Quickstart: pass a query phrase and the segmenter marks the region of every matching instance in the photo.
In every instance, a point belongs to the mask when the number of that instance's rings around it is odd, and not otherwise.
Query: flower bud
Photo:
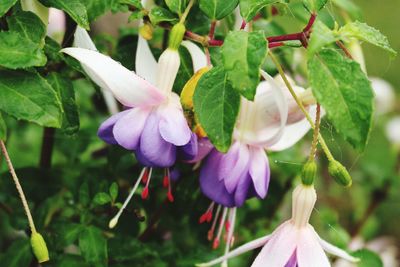
[[[316,175],[317,170],[317,166],[314,160],[309,160],[303,167],[301,178],[304,185],[312,185],[314,182]]]
[[[352,184],[352,179],[346,168],[339,162],[335,160],[331,160],[329,163],[328,170],[330,175],[334,178],[337,183],[341,185],[346,187],[350,187]]]
[[[39,263],[49,261],[49,255],[47,247],[45,241],[42,236],[42,235],[36,232],[33,232],[31,236],[31,244],[33,252],[37,259]]]
[[[151,40],[153,36],[153,28],[151,24],[147,23],[145,24],[139,28],[139,34],[146,40]]]
[[[169,48],[176,50],[178,49],[183,39],[186,29],[184,24],[183,23],[179,23],[175,25],[174,25],[170,33],[169,42]]]

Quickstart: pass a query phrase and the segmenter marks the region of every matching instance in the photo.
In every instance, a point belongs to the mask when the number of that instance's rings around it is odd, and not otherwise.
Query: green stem
[[[313,140],[310,152],[309,159],[311,162],[315,157],[317,149],[319,132],[320,126],[320,105],[321,104],[317,103],[317,109],[316,114],[315,125],[313,135]]]
[[[29,224],[32,234],[33,234],[37,233],[36,228],[34,224],[33,218],[30,211],[26,198],[21,185],[17,176],[14,168],[8,153],[5,145],[3,141],[0,140],[0,145],[2,152],[4,156],[10,172],[15,184],[24,208]]]
[[[185,10],[180,19],[180,23],[184,23],[194,3],[194,0],[190,0],[190,3],[189,1],[188,5]]]
[[[280,64],[277,59],[273,54],[271,51],[268,52],[277,68],[279,73],[288,89],[299,107],[303,113],[313,129],[315,129],[315,126],[313,121],[311,117],[300,100],[297,96],[292,86],[288,80]],[[318,137],[319,142],[329,161],[334,160],[334,158],[327,145],[321,134],[319,132]]]

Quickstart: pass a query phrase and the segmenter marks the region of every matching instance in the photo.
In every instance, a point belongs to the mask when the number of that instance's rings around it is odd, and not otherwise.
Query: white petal
[[[329,243],[322,239],[315,233],[317,235],[318,239],[319,242],[323,249],[328,253],[336,256],[351,262],[358,262],[359,260],[359,259],[350,255],[350,254],[343,250]]]
[[[386,126],[386,135],[389,140],[390,141],[395,145],[400,145],[400,116],[396,116],[389,121]]]
[[[138,40],[135,63],[135,69],[137,74],[148,81],[153,84],[156,84],[156,80],[158,68],[157,67],[157,62],[153,55],[151,51],[148,43],[144,38],[139,35]]]
[[[87,31],[81,27],[79,26],[77,26],[74,36],[74,44],[73,42],[74,47],[84,48],[87,49],[95,51],[97,51],[97,49],[95,45],[91,39]]]
[[[376,110],[378,114],[383,114],[391,111],[394,109],[396,102],[396,98],[395,91],[392,85],[386,81],[382,79],[378,78],[370,78],[371,84],[375,94]]]
[[[206,67],[207,65],[207,59],[204,52],[200,49],[200,47],[189,41],[183,41],[182,44],[185,48],[187,48],[191,56],[192,60],[194,73],[195,73],[202,68]]]
[[[299,234],[299,240],[297,249],[296,254],[297,252],[297,257],[298,267],[309,267],[313,266],[317,267],[329,267],[331,266],[328,259],[321,246],[318,239],[318,236],[313,229],[309,224],[308,226],[302,229]]]
[[[95,45],[91,39],[87,31],[79,26],[78,25],[74,35],[74,46],[79,48],[83,48],[95,51],[97,51],[97,49]],[[117,102],[111,92],[103,87],[101,87],[101,91],[102,93],[108,109],[111,114],[115,114],[119,112],[119,110]],[[83,68],[90,78],[91,77],[96,77],[96,74],[94,73],[88,68],[83,65]]]
[[[268,147],[276,143],[280,138],[283,133],[283,129],[286,124],[288,113],[288,108],[286,99],[282,91],[273,79],[268,74],[263,71],[261,71],[262,76],[267,80],[258,85],[254,103],[243,98],[242,99],[238,122],[236,126],[235,136],[248,144],[260,147]]]
[[[281,151],[291,147],[294,145],[306,135],[311,128],[310,123],[304,117],[304,119],[298,122],[285,126],[283,133],[283,134],[277,143],[269,147],[269,150],[274,151]],[[316,114],[316,106],[311,106],[309,109],[309,113],[312,119],[315,120]]]
[[[239,247],[233,250],[229,253],[225,255],[224,256],[211,261],[207,263],[196,264],[196,266],[201,267],[206,267],[215,265],[224,261],[231,258],[235,257],[244,253],[262,246],[266,244],[270,238],[271,236],[272,235],[268,235],[255,240],[254,240]]]
[[[294,228],[290,221],[287,221],[277,228],[271,236],[271,238],[261,251],[251,266],[252,267],[283,267],[289,260],[296,248],[297,244],[297,236],[298,230]]]
[[[78,48],[66,48],[61,51],[75,58],[91,72],[88,74],[96,84],[103,88],[108,88],[122,104],[129,107],[150,106],[160,104],[166,97],[155,87],[151,84],[124,67],[119,63],[109,57],[97,52],[86,49]]]

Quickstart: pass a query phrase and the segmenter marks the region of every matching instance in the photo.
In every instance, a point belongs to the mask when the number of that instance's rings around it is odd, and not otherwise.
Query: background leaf
[[[107,241],[103,235],[101,230],[99,228],[92,226],[87,226],[81,233],[79,237],[79,247],[81,251],[82,255],[88,263],[93,263],[98,264],[95,266],[104,266],[108,258],[107,249]]]
[[[189,2],[189,0],[165,0],[165,2],[170,10],[175,13],[179,14],[180,16],[185,10],[185,9]]]
[[[42,126],[53,127],[60,127],[61,125],[62,108],[57,94],[48,82],[38,74],[24,71],[10,71],[2,70],[0,73],[0,109],[12,116],[17,118],[34,122]]]
[[[0,65],[10,69],[25,68],[35,66],[41,66],[45,65],[47,60],[44,53],[40,47],[36,44],[25,38],[20,34],[16,32],[0,32]]]
[[[264,62],[267,51],[267,42],[263,33],[261,32],[254,32],[236,31],[234,32],[230,32],[226,38],[222,47],[222,54],[224,66],[226,72],[229,80],[234,88],[244,96],[250,100],[254,99],[255,92],[260,80],[260,68],[262,63]]]
[[[193,99],[194,103],[194,111],[200,122],[208,137],[217,149],[225,153],[229,149],[232,139],[232,135],[239,109],[240,101],[240,95],[232,88],[222,67],[215,67],[203,75],[200,79],[196,88]]]
[[[14,242],[0,258],[0,263],[1,261],[2,266],[13,267],[29,266],[33,258],[33,253],[32,255],[31,249],[30,242],[28,238],[24,238],[18,240]]]
[[[2,0],[0,3],[0,17],[1,17],[18,1],[16,0]]]
[[[151,22],[155,25],[161,22],[170,22],[174,23],[178,21],[178,18],[172,13],[168,10],[164,8],[160,7],[155,7],[151,9],[149,16]]]
[[[78,25],[88,30],[89,28],[89,23],[87,11],[85,5],[79,0],[67,0],[69,1],[61,0],[40,0],[41,3],[47,7],[54,7],[62,10],[69,14],[73,20],[77,22]]]
[[[311,12],[316,12],[320,10],[326,5],[327,1],[328,0],[303,0],[303,5]]]
[[[247,22],[251,21],[258,12],[263,8],[271,4],[277,3],[281,3],[284,1],[280,0],[240,0],[240,13],[244,20]]]
[[[371,266],[378,267],[383,267],[383,263],[378,254],[367,249],[361,249],[351,254],[354,256],[360,259],[360,261],[361,262],[357,263],[357,267],[373,267]]]
[[[78,131],[80,126],[78,109],[77,105],[75,101],[75,94],[72,82],[68,79],[57,73],[53,72],[47,78],[48,81],[53,88],[57,93],[62,105],[63,111],[62,129],[65,133],[69,134],[73,134]]]
[[[7,21],[9,26],[9,30],[12,31],[17,32],[34,43],[38,44],[38,46],[43,47],[44,45],[44,39],[46,35],[46,27],[39,17],[35,15],[35,14],[31,12],[20,11],[7,18]]]
[[[199,3],[200,8],[210,19],[215,20],[220,20],[228,15],[235,9],[239,2],[239,0],[200,0]]]
[[[373,107],[373,99],[374,95],[369,81],[365,74],[361,69],[359,64],[349,59],[343,57],[340,53],[330,49],[326,49],[312,57],[308,63],[309,78],[313,93],[317,100],[325,109],[329,118],[339,133],[359,151],[363,150],[367,142],[372,123]]]
[[[7,130],[5,122],[1,113],[0,111],[0,140],[1,140],[5,141],[6,139],[7,134]]]
[[[398,53],[392,49],[386,36],[384,35],[378,30],[364,23],[357,21],[355,22],[349,23],[342,27],[339,32],[341,35],[341,37],[350,38],[356,38],[358,39],[379,47],[389,52],[394,56]]]

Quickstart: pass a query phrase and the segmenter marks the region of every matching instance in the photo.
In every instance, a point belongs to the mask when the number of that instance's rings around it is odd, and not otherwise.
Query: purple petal
[[[193,133],[191,133],[191,138],[189,142],[185,145],[181,147],[178,147],[178,151],[179,159],[183,160],[184,161],[188,161],[192,160],[197,156],[198,152],[198,146],[197,135]]]
[[[248,196],[249,191],[251,183],[251,178],[247,172],[246,172],[239,177],[239,180],[234,194],[235,202],[235,206],[238,207],[242,206],[247,198]]]
[[[123,117],[131,111],[131,109],[130,109],[118,113],[112,116],[101,124],[98,130],[98,136],[104,141],[110,144],[117,144],[117,142],[114,137],[113,130],[113,128],[115,124],[119,119]]]
[[[189,161],[187,162],[190,163],[196,163],[202,160],[211,152],[214,147],[208,138],[201,138],[201,139],[197,141],[198,148],[198,152],[196,156],[196,157]]]
[[[138,147],[140,139],[141,134],[145,125],[147,118],[151,110],[147,109],[137,108],[132,108],[130,112],[118,120],[115,124],[113,131],[114,137],[118,144],[125,148],[129,150],[134,150]]]
[[[152,167],[170,167],[175,163],[176,159],[176,148],[173,144],[169,143],[162,138],[158,130],[159,118],[157,112],[152,112],[147,119],[146,123],[141,136],[140,141],[139,153],[137,153],[140,159],[144,160],[148,163],[150,163]]]
[[[177,146],[182,146],[186,144],[190,141],[191,135],[191,131],[184,116],[181,105],[179,100],[173,100],[176,98],[173,94],[169,103],[164,106],[160,106],[157,111],[160,117],[159,129],[160,133],[164,140]]]
[[[256,148],[252,147],[250,150],[250,165],[249,172],[253,182],[255,190],[259,198],[265,198],[267,193],[270,179],[270,171],[269,164],[267,156],[265,152],[262,148]]]
[[[289,260],[286,264],[285,267],[297,267],[297,263],[296,250],[295,250]]]
[[[210,154],[205,160],[204,164],[201,169],[200,176],[200,186],[202,193],[209,198],[217,203],[222,205],[226,207],[234,207],[235,205],[234,198],[233,194],[229,194],[229,193],[226,189],[223,181],[219,181],[216,170],[218,170],[222,154],[214,149]]]
[[[219,179],[223,179],[228,192],[233,193],[238,185],[239,181],[242,176],[247,174],[249,165],[250,155],[248,146],[238,143],[233,145],[234,151],[228,151],[228,153],[224,155],[221,161],[221,169],[219,173],[221,175],[225,175],[222,177],[220,176]]]

